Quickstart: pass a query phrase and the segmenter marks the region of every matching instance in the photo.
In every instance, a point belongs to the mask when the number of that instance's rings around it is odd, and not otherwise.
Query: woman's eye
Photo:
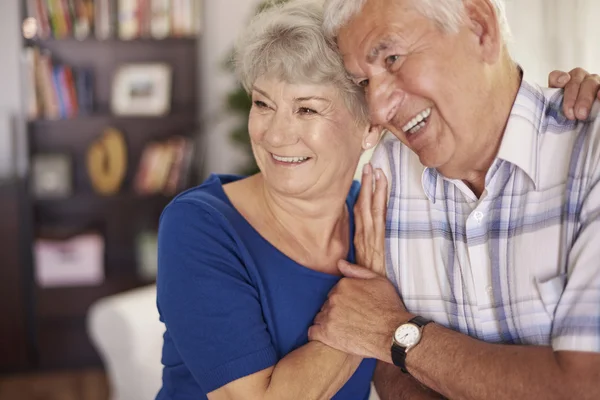
[[[306,107],[300,107],[298,110],[299,113],[301,114],[305,114],[309,115],[313,114],[317,114],[317,111],[314,110],[310,108]]]
[[[358,85],[359,86],[364,88],[368,86],[369,82],[369,80],[367,79],[363,79],[365,80],[362,80],[357,83]]]
[[[268,107],[267,104],[262,101],[258,100],[256,100],[253,102],[256,107],[261,108],[266,108]]]
[[[394,64],[400,57],[401,56],[396,55],[392,55],[387,57],[386,56],[385,62],[387,66],[390,66]]]

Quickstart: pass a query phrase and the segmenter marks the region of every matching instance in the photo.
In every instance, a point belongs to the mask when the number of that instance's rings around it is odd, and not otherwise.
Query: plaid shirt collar
[[[490,178],[500,166],[502,161],[506,161],[522,170],[532,181],[535,187],[539,185],[538,162],[538,141],[545,128],[543,124],[547,103],[543,93],[535,86],[528,83],[522,78],[520,87],[512,108],[502,139],[497,157],[488,171],[486,179],[486,186]],[[424,168],[422,179],[422,186],[428,199],[435,204],[437,199],[438,178],[455,185],[474,201],[478,201],[467,188],[465,183],[459,180],[449,179],[440,174],[435,168]],[[560,112],[560,110],[550,110],[546,112]]]

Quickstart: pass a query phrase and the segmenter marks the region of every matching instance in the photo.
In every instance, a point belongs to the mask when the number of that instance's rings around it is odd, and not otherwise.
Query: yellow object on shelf
[[[102,135],[102,136],[91,145],[87,153],[87,170],[93,187],[96,192],[103,195],[112,195],[118,192],[124,180],[127,168],[127,146],[123,134],[119,131],[113,128],[108,128]]]

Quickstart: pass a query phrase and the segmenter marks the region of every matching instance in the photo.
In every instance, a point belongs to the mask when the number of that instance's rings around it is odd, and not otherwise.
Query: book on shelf
[[[143,195],[163,194],[170,197],[185,188],[188,184],[190,171],[192,167],[193,152],[194,150],[192,140],[181,136],[175,136],[163,141],[158,141],[147,144],[143,151],[135,178],[134,185],[136,193]]]
[[[93,109],[93,72],[89,69],[70,66],[55,62],[49,52],[43,51],[36,47],[29,47],[24,50],[24,68],[27,73],[27,92],[28,116],[30,120],[41,119],[63,119],[72,118],[78,115],[91,113]]]
[[[26,7],[27,17],[37,20],[37,35],[41,40],[50,38],[61,39],[72,37],[82,40],[93,34],[99,40],[115,38],[126,40],[141,38],[163,39],[169,37],[192,37],[197,35],[201,28],[201,0],[27,0]]]

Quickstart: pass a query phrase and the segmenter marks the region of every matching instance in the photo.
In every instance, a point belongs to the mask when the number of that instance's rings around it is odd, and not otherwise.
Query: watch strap
[[[428,324],[432,322],[432,321],[425,318],[421,316],[417,316],[408,321],[408,322],[416,325],[421,328]]]
[[[394,343],[393,345],[392,343],[391,350],[392,360],[394,364],[395,365],[400,368],[403,373],[408,373],[407,369],[406,368],[406,353],[405,348],[398,345]]]

